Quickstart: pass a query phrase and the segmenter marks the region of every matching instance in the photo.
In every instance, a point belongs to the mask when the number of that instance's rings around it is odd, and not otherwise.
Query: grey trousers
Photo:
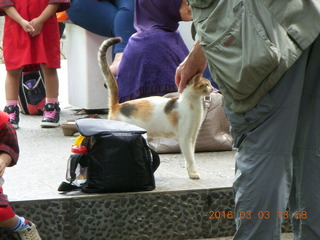
[[[281,221],[286,218],[291,218],[293,223],[294,240],[320,240],[320,234],[320,37],[312,44],[282,78],[279,82],[261,101],[257,106],[244,114],[234,113],[228,107],[224,107],[232,126],[232,133],[235,140],[235,145],[238,149],[236,155],[236,173],[234,182],[235,204],[235,214],[237,230],[233,240],[280,240]],[[285,210],[288,205],[291,211]]]

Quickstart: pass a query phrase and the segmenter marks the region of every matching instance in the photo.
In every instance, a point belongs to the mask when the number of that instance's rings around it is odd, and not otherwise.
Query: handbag
[[[232,142],[233,140],[229,130],[230,130],[230,124],[228,120],[224,111],[222,100],[222,95],[218,92],[213,92],[207,97],[203,98],[203,109],[204,107],[203,121],[196,141],[195,152],[222,151],[228,151],[232,150]],[[149,145],[159,153],[179,153],[181,152],[178,141],[176,139],[160,138],[154,138],[152,139],[148,139]],[[178,96],[178,93],[169,93],[163,97],[171,97]]]
[[[88,193],[132,192],[135,191],[149,191],[155,189],[155,183],[154,174],[160,163],[159,155],[148,146],[143,134],[145,134],[146,130],[131,124],[119,121],[100,119],[93,119],[82,119],[76,120],[77,127],[81,135],[85,137],[81,144],[87,147],[87,153],[73,154],[68,162],[66,177],[69,183],[64,182],[59,186],[58,191],[67,191],[79,189],[83,192]],[[86,173],[85,180],[81,179],[82,183],[78,185],[74,183],[78,180],[79,172]]]

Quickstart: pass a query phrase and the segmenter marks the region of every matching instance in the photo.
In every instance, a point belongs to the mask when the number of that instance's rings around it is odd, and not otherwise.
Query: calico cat
[[[99,51],[98,58],[101,70],[105,78],[108,89],[109,97],[109,113],[108,118],[112,120],[118,120],[130,123],[146,129],[148,137],[154,138],[159,137],[174,138],[178,140],[182,153],[185,157],[188,174],[191,179],[199,179],[200,177],[196,169],[194,155],[195,147],[195,143],[202,120],[203,112],[203,105],[202,97],[210,94],[214,90],[209,80],[202,78],[200,74],[192,78],[188,83],[186,87],[179,97],[169,98],[156,96],[137,99],[128,101],[123,103],[119,103],[118,98],[118,86],[114,77],[109,68],[106,58],[106,52],[109,47],[121,41],[121,38],[109,38],[102,43]]]

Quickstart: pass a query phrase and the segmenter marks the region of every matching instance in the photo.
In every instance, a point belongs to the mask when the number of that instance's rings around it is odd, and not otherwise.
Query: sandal
[[[67,120],[67,122],[60,123],[63,131],[64,136],[72,136],[79,131],[76,125],[75,120]],[[85,117],[83,118],[96,118],[101,119],[101,117],[100,116],[96,114],[92,114]]]

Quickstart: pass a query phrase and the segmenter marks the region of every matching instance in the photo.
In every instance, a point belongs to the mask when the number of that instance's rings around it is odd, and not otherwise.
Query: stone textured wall
[[[28,202],[13,202],[12,206],[18,214],[23,216],[37,224],[39,230],[44,240],[149,240],[170,240],[197,239],[230,236],[235,232],[234,218],[221,217],[217,219],[209,219],[211,211],[232,212],[234,207],[233,193],[231,189],[226,189],[211,189],[156,193],[151,192],[137,193],[105,194],[81,197],[74,197],[58,200],[48,200]],[[12,240],[10,234],[6,231],[0,230],[0,240]],[[284,232],[290,231],[290,223],[286,221],[283,227]]]

